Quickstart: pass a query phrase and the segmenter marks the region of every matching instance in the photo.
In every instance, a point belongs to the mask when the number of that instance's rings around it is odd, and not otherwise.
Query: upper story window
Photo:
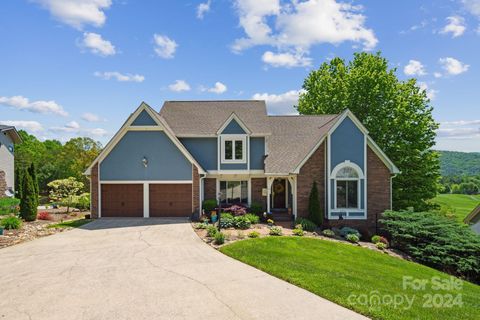
[[[246,135],[221,135],[221,149],[222,163],[246,163]]]

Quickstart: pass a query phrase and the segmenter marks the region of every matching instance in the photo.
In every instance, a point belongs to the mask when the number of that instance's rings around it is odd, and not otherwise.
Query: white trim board
[[[145,184],[143,183],[152,184],[191,184],[194,182],[191,180],[100,180],[102,181],[98,181],[102,184]]]
[[[217,135],[221,135],[223,131],[229,124],[232,120],[235,120],[240,126],[243,130],[244,130],[245,134],[249,135],[252,133],[242,120],[234,113],[236,112],[232,112],[232,113],[226,120],[222,125],[217,131],[216,133]]]

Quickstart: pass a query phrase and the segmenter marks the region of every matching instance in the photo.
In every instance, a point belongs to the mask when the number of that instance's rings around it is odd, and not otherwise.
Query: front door
[[[273,203],[273,208],[276,209],[285,209],[286,207],[286,180],[284,179],[275,179],[272,185]]]

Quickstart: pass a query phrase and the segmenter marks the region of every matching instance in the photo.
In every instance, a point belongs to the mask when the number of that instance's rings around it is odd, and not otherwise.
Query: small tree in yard
[[[33,181],[31,176],[27,170],[23,171],[22,192],[22,196],[20,204],[20,215],[24,220],[28,221],[32,221],[36,220],[37,214],[37,198],[35,189]]]
[[[39,204],[39,188],[37,176],[35,166],[33,162],[28,169],[28,172],[32,179],[33,187],[34,187],[35,195],[34,197],[36,202],[36,206],[40,205]]]
[[[316,182],[313,182],[312,188],[310,193],[309,200],[308,211],[309,209],[309,219],[313,222],[318,225],[321,225],[323,221],[323,216],[320,207],[319,197],[318,190]]]
[[[77,181],[74,177],[70,177],[66,179],[55,180],[47,184],[50,189],[50,198],[55,201],[62,202],[60,203],[66,204],[67,208],[67,213],[68,213],[73,200],[75,196],[77,196],[84,186],[82,182]]]

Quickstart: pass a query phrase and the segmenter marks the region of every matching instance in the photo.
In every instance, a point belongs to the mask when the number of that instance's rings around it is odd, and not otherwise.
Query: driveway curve
[[[256,269],[223,255],[201,241],[193,231],[187,220],[154,218],[146,219],[113,219],[102,218],[77,229],[0,250],[0,319],[160,319],[367,319],[360,315]]]

